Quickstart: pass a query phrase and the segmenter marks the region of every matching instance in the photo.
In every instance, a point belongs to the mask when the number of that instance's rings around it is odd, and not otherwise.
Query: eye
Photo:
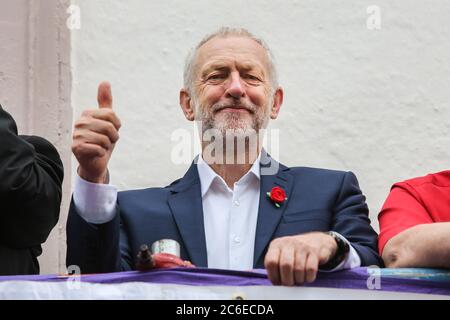
[[[250,74],[245,74],[244,77],[245,80],[251,83],[260,83],[261,81],[262,80],[258,77],[254,75]]]
[[[216,73],[218,74],[213,74],[207,77],[207,80],[219,80],[224,79],[226,78],[226,74],[220,73]]]

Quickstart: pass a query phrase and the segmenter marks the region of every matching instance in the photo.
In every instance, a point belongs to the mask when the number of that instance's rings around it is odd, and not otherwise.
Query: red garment
[[[415,178],[394,184],[388,197],[385,202],[381,211],[378,217],[380,225],[379,246],[379,253],[381,254],[387,241],[401,232],[416,225],[437,222],[450,222],[450,170],[448,170],[421,177]]]

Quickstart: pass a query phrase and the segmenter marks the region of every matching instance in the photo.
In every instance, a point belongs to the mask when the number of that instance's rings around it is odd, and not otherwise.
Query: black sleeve
[[[100,224],[93,224],[86,221],[79,215],[72,199],[67,222],[67,250],[66,263],[67,267],[74,265],[78,266],[82,274],[91,273],[102,273],[124,271],[132,270],[131,256],[125,229],[120,217],[120,210],[117,205],[114,219],[106,223]]]
[[[346,238],[357,252],[361,259],[361,266],[368,266],[373,265],[382,266],[382,261],[378,255],[378,250],[377,246],[378,238],[377,234],[371,226],[368,214],[369,211],[364,196],[361,191],[356,176],[351,172],[347,172],[344,177],[339,195],[337,199],[335,210],[335,215],[333,223],[332,230],[337,232]]]
[[[63,165],[57,151],[50,142],[42,138],[34,136],[18,136],[17,129],[14,119],[0,105],[0,243],[13,248],[25,248],[37,245],[45,242],[50,232],[58,221],[62,194]]]

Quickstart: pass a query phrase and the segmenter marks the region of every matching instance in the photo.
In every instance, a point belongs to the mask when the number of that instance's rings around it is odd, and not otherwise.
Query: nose
[[[245,95],[245,89],[243,84],[241,80],[240,74],[237,72],[232,72],[230,76],[231,77],[228,88],[227,88],[226,92],[227,96],[231,96],[231,97],[239,99]]]

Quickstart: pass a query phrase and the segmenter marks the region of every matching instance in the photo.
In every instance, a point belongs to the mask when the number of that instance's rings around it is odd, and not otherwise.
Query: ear
[[[180,90],[179,101],[180,105],[187,120],[192,121],[194,120],[195,115],[194,110],[194,106],[188,90],[184,88]]]
[[[270,115],[271,119],[275,119],[277,118],[280,111],[283,100],[284,93],[282,88],[280,87],[278,87],[275,92],[274,95],[273,103],[271,107],[271,111]]]

